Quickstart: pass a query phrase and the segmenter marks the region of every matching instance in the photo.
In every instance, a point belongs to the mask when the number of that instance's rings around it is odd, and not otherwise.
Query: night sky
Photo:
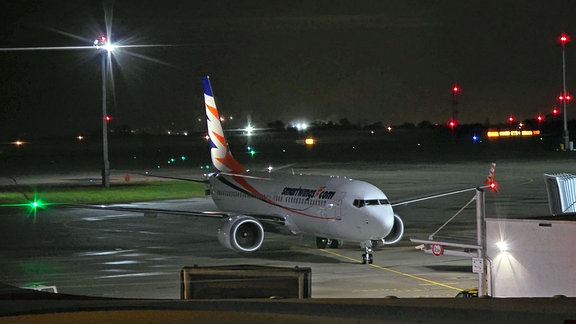
[[[557,39],[562,31],[576,37],[576,1],[337,1],[256,1],[107,1],[4,1],[0,8],[0,47],[88,46],[105,31],[105,12],[109,13],[114,43],[135,45],[172,45],[141,48],[124,48],[115,52],[113,69],[114,87],[109,90],[108,110],[113,117],[111,127],[126,126],[150,131],[203,129],[204,118],[201,76],[209,74],[221,113],[241,119],[249,117],[256,126],[264,127],[267,123],[278,119],[288,124],[294,120],[323,121],[345,118],[361,123],[399,124],[427,120],[433,123],[446,123],[451,115],[452,85],[456,83],[463,89],[458,97],[459,123],[504,123],[511,113],[518,119],[535,118],[538,113],[547,114],[557,104],[562,84],[562,58]],[[2,138],[86,134],[99,130],[102,123],[100,57],[96,50],[0,52],[0,125]],[[568,89],[576,89],[576,48],[573,44],[566,49]]]

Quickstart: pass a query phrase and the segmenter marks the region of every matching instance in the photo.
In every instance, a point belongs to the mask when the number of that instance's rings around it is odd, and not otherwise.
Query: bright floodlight
[[[297,122],[292,124],[292,127],[296,128],[299,131],[304,131],[308,128],[308,124],[305,122]]]
[[[245,128],[245,130],[247,134],[248,135],[252,135],[252,133],[254,130],[253,126],[249,125]]]
[[[102,36],[95,40],[94,39],[93,46],[94,46],[98,49],[102,48],[109,52],[111,52],[115,49],[115,45],[112,44],[106,37],[107,36]]]
[[[104,46],[104,50],[105,48],[108,52],[112,52],[115,48],[115,45],[111,44],[112,43],[108,43]]]
[[[501,241],[497,243],[496,244],[496,245],[501,252],[505,252],[508,251],[509,248],[507,243],[505,241]]]

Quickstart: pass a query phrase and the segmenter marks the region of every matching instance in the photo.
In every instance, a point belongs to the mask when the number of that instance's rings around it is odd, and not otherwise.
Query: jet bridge
[[[436,240],[434,236],[456,216],[459,212],[451,218],[426,239],[411,238],[412,242],[420,244],[417,248],[437,256],[445,255],[466,256],[472,258],[472,271],[479,274],[479,295],[489,295],[493,297],[529,297],[576,296],[576,289],[573,285],[576,265],[576,250],[572,248],[573,234],[576,229],[576,213],[570,212],[576,208],[576,175],[564,174],[544,174],[548,191],[550,208],[555,215],[531,218],[517,219],[496,218],[486,219],[484,213],[484,203],[482,193],[477,191],[477,229],[478,243],[448,242]]]
[[[548,197],[549,207],[551,214],[555,215],[567,213],[572,213],[576,212],[576,175],[565,173],[561,173],[557,174],[544,174],[544,176]]]

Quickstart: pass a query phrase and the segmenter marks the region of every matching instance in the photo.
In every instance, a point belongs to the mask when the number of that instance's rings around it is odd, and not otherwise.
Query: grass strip
[[[0,204],[5,206],[10,205],[25,204],[33,200],[39,200],[44,203],[53,204],[105,204],[120,203],[174,199],[180,199],[196,197],[204,197],[204,184],[184,181],[148,181],[127,184],[113,185],[109,188],[104,188],[100,186],[88,186],[84,185],[72,186],[49,186],[27,187],[12,187],[0,188]]]

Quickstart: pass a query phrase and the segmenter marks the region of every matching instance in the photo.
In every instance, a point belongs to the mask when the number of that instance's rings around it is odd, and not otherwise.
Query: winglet
[[[204,97],[207,120],[208,131],[211,153],[212,162],[216,169],[223,172],[240,173],[244,171],[244,169],[240,163],[233,157],[229,149],[222,127],[219,114],[216,106],[212,89],[208,75],[203,78]]]
[[[496,163],[494,162],[492,162],[490,167],[488,175],[484,183],[487,186],[492,190],[494,191],[498,191],[497,185],[495,181],[495,173]]]

